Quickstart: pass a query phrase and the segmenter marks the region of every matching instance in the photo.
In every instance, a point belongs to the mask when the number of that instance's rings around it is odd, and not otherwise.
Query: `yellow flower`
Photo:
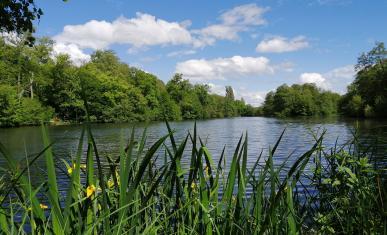
[[[118,171],[115,172],[115,173],[117,181],[117,184],[120,185],[120,175]]]
[[[91,186],[88,186],[86,190],[86,194],[87,198],[89,198],[95,193],[96,187],[93,185],[89,185]]]
[[[48,206],[44,204],[40,203],[39,205],[41,209],[48,209]],[[27,210],[28,211],[32,211],[32,207],[28,207]]]
[[[114,184],[113,180],[109,179],[111,180],[108,180],[108,187],[111,188],[115,185]]]
[[[209,167],[207,166],[206,165],[205,170],[206,177],[209,177]]]
[[[69,167],[67,170],[68,174],[71,175],[73,171],[74,171],[76,167],[76,163],[74,163],[73,166]],[[80,169],[86,169],[86,164],[80,164]]]
[[[48,209],[48,206],[44,204],[39,204],[40,208],[43,209]]]
[[[72,167],[70,166],[67,170],[68,174],[71,175],[76,166],[75,162]]]
[[[197,186],[193,181],[191,184],[191,188],[194,189],[196,189],[196,185]]]

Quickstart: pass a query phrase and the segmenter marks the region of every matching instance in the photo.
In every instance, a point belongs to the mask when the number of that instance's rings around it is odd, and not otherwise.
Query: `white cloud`
[[[331,70],[324,74],[325,77],[329,80],[330,84],[334,84],[334,90],[339,93],[343,94],[347,91],[347,86],[352,82],[356,74],[354,67],[354,65],[347,65],[345,66],[336,68]]]
[[[114,44],[124,44],[130,46],[129,52],[134,52],[151,46],[180,45],[189,45],[197,48],[213,44],[218,40],[235,40],[239,38],[239,33],[250,29],[254,26],[262,25],[266,23],[263,14],[269,9],[260,7],[255,4],[245,4],[223,12],[218,19],[219,23],[209,25],[203,28],[188,30],[192,23],[189,19],[181,22],[172,22],[157,18],[153,15],[137,12],[135,17],[131,18],[120,17],[111,22],[102,20],[91,20],[83,24],[75,25],[66,25],[61,33],[53,37],[58,43],[75,44],[81,48],[100,49],[105,49]]]
[[[168,53],[167,56],[168,57],[180,57],[182,56],[195,54],[197,52],[194,50],[179,50],[181,51],[176,51]]]
[[[210,93],[224,96],[225,94],[225,86],[222,85],[218,85],[213,83],[209,83],[207,84],[210,88]]]
[[[79,66],[89,61],[90,59],[90,55],[84,53],[77,45],[73,44],[55,43],[53,47],[53,55],[56,56],[61,54],[65,54],[69,55],[70,59],[75,65]]]
[[[259,91],[250,91],[245,88],[241,87],[243,88],[235,89],[235,92],[234,92],[237,99],[239,99],[243,98],[247,104],[249,104],[256,107],[260,106],[264,101],[267,92]]]
[[[328,89],[330,86],[327,80],[322,74],[318,73],[303,73],[300,75],[300,79],[299,79],[301,83],[312,83],[316,84],[316,86],[324,89]]]
[[[247,4],[238,6],[230,10],[224,12],[219,18],[220,23],[210,25],[201,29],[191,31],[196,37],[193,42],[194,47],[202,47],[214,44],[218,40],[235,40],[239,38],[239,33],[244,31],[248,31],[252,27],[266,24],[266,20],[263,18],[263,14],[269,9],[267,8],[258,7],[255,3],[251,4]]]
[[[354,65],[347,65],[341,67],[335,68],[325,73],[305,73],[301,74],[299,79],[300,83],[315,83],[319,87],[325,89],[330,89],[334,91],[339,93],[344,94],[348,85],[352,82],[355,75]]]
[[[181,62],[176,65],[176,73],[182,73],[186,77],[192,81],[224,80],[227,78],[250,75],[257,76],[265,74],[274,74],[274,69],[270,62],[268,58],[262,57],[248,57],[234,56],[229,58],[220,58],[209,60],[201,59],[197,60],[195,59]]]
[[[220,17],[220,18],[224,24],[229,25],[261,25],[266,23],[266,20],[262,18],[262,15],[269,9],[267,8],[263,8],[259,7],[254,3],[250,4],[247,4],[238,6],[234,8],[223,13]]]
[[[202,29],[198,31],[193,31],[196,32],[203,38],[227,40],[234,40],[238,38],[238,33],[240,29],[240,27],[235,26],[231,25],[217,24],[215,25],[211,25]]]
[[[353,65],[347,65],[342,67],[336,68],[332,70],[327,73],[326,74],[327,77],[334,78],[339,78],[350,79],[354,77],[355,75],[355,70]]]
[[[309,46],[309,44],[307,40],[304,36],[298,36],[291,39],[285,38],[286,37],[274,36],[276,37],[269,38],[262,41],[257,45],[256,50],[257,52],[270,53],[278,53],[295,51],[300,50]]]
[[[265,98],[267,92],[258,91],[258,92],[254,91],[250,91],[244,87],[240,87],[236,89],[234,88],[233,87],[235,98],[239,99],[243,98],[247,104],[249,104],[256,107],[260,105],[264,102]],[[212,83],[211,83],[206,84],[210,87],[210,93],[224,96],[225,94],[225,86]]]
[[[140,13],[136,13],[136,17],[129,19],[121,16],[112,22],[92,20],[82,25],[69,25],[65,26],[62,33],[53,38],[58,42],[75,44],[83,48],[100,49],[104,49],[113,44],[128,44],[134,47],[138,48],[157,45],[171,45],[190,44],[192,40],[190,32],[184,27],[187,23],[180,24],[177,22],[169,22],[148,14]]]

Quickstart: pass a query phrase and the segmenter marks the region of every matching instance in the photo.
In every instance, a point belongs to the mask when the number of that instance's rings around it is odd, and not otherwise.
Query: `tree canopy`
[[[229,117],[244,115],[254,115],[255,108],[247,105],[241,100],[235,99],[232,88],[227,86],[225,97],[210,93],[209,85],[202,84],[192,84],[180,74],[175,74],[173,78],[166,84],[155,76],[122,62],[113,51],[97,51],[92,54],[89,62],[79,67],[74,66],[67,55],[60,55],[53,57],[52,50],[53,42],[46,38],[38,39],[34,46],[28,46],[19,41],[11,44],[0,38],[0,105],[2,109],[0,113],[0,125],[5,126],[38,124],[42,121],[48,121],[53,118],[73,122],[82,122],[85,118],[84,100],[88,101],[90,119],[97,122],[124,122],[167,119],[172,120]]]
[[[29,33],[26,42],[32,44],[35,40],[32,34],[34,31],[34,27],[33,22],[39,19],[43,15],[43,11],[35,5],[34,0],[2,0],[0,3],[0,32],[13,33],[22,34]]]
[[[90,108],[89,113],[92,120],[98,122],[125,122],[168,119],[172,120],[218,118],[240,116],[254,116],[261,115],[282,117],[293,116],[324,116],[340,114],[350,116],[387,116],[387,68],[386,50],[383,43],[379,43],[369,52],[362,54],[358,59],[356,79],[348,88],[348,93],[342,96],[329,91],[321,90],[313,84],[280,85],[275,91],[267,93],[263,106],[258,108],[247,105],[243,99],[236,99],[232,87],[226,85],[224,96],[211,93],[208,84],[192,84],[181,74],[176,74],[165,84],[154,75],[131,66],[121,61],[113,51],[95,51],[91,56],[91,60],[79,67],[75,66],[67,55],[53,56],[53,41],[47,38],[40,38],[32,47],[19,40],[11,43],[0,36],[0,126],[32,125],[51,120],[62,120],[72,122],[82,122],[85,118],[84,100]]]
[[[333,115],[337,114],[338,108],[338,102],[340,98],[340,95],[329,91],[324,91],[316,87],[316,84],[295,84],[291,86],[285,84],[277,88],[275,92],[269,92],[266,96],[263,108],[264,115],[284,117],[293,116],[317,116],[315,115],[324,116]]]
[[[387,117],[387,51],[383,43],[378,42],[373,49],[366,53],[364,53],[358,58],[358,62],[356,66],[357,73],[354,81],[348,88],[348,92],[344,95],[340,105],[341,112],[346,115],[354,116],[377,117]]]

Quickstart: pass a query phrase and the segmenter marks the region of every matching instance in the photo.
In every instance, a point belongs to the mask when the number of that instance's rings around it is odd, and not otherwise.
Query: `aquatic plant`
[[[72,160],[63,160],[64,168],[55,164],[55,155],[45,127],[42,127],[45,148],[35,156],[26,159],[23,168],[1,143],[0,151],[8,166],[0,180],[0,231],[5,234],[23,233],[42,234],[122,234],[284,234],[311,233],[386,233],[386,193],[383,181],[368,159],[369,152],[354,147],[358,142],[352,142],[347,145],[326,150],[323,145],[324,134],[318,137],[310,150],[298,157],[290,167],[285,167],[287,162],[275,168],[273,161],[285,131],[280,136],[266,156],[261,152],[254,165],[248,165],[248,134],[241,135],[229,166],[225,167],[225,148],[221,154],[218,162],[214,162],[214,158],[197,133],[196,126],[181,141],[177,140],[167,121],[168,134],[160,138],[147,148],[146,129],[139,141],[135,140],[133,128],[128,144],[121,144],[120,153],[116,159],[100,155],[90,125],[86,124],[79,139],[77,152]],[[45,157],[47,178],[39,184],[31,182],[30,171],[37,159]],[[58,168],[68,174],[67,192],[63,195],[59,192],[63,185],[58,184],[56,172]],[[190,157],[190,166],[186,169],[181,163],[184,157]],[[164,157],[164,165],[157,164],[159,157]],[[104,161],[108,161],[108,167],[102,166]],[[309,181],[309,185],[304,187],[305,179]],[[251,193],[246,192],[248,187],[252,189]]]

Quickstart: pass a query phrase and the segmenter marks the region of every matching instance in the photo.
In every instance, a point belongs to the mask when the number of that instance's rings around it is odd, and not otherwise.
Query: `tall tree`
[[[224,112],[226,117],[231,117],[236,115],[234,103],[235,98],[233,89],[231,86],[227,86],[225,87],[226,91],[225,96]]]
[[[363,54],[358,58],[358,62],[356,66],[357,73],[354,82],[348,87],[348,91],[341,103],[341,110],[346,114],[360,116],[387,116],[387,51],[383,43],[376,43],[375,47],[368,52]]]

